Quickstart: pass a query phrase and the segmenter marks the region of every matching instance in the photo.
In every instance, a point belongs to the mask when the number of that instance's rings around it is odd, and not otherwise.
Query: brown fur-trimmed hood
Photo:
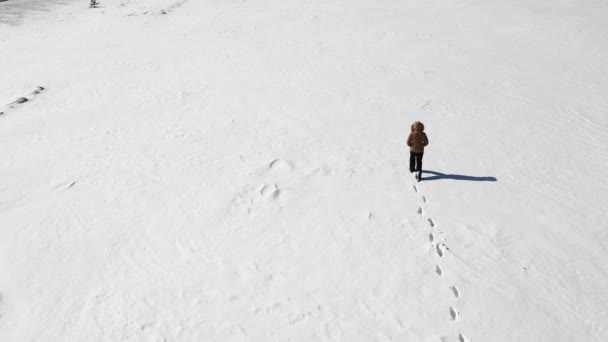
[[[420,132],[424,132],[424,126],[421,122],[417,121],[413,123],[411,127],[411,132],[417,131]]]

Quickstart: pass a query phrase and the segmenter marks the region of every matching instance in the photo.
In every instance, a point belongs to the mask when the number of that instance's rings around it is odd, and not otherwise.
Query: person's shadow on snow
[[[471,176],[452,174],[446,174],[434,171],[428,170],[422,170],[422,174],[430,174],[433,176],[423,176],[424,181],[432,180],[447,179],[457,180],[470,181],[486,181],[495,182],[498,180],[494,177],[481,177]]]

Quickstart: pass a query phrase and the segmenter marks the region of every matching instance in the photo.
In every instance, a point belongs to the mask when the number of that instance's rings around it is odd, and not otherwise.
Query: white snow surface
[[[608,2],[601,0],[560,1],[322,0],[102,0],[101,8],[88,9],[88,1],[12,1],[0,2],[0,189],[0,341],[457,341],[608,341],[608,99]],[[406,138],[414,120],[423,121],[431,144],[425,149],[423,182],[417,183],[409,171]]]

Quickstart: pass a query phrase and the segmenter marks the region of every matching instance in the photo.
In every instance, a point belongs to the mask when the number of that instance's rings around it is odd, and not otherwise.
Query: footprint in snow
[[[444,253],[444,249],[443,244],[437,244],[436,247],[436,252],[439,257],[443,257]]]
[[[413,187],[415,191],[415,192],[419,192],[419,190],[417,186],[415,184]]]
[[[268,169],[273,170],[278,170],[282,171],[283,170],[287,171],[291,171],[293,167],[290,163],[282,159],[276,159],[269,163],[268,168]]]
[[[460,294],[459,291],[456,286],[450,286],[450,288],[452,291],[455,297],[455,298],[459,298]]]
[[[435,268],[436,273],[440,276],[444,275],[443,274],[442,268],[438,265],[436,265],[436,270]]]
[[[422,196],[422,199],[424,203],[428,203],[428,198],[427,200],[426,196]]]
[[[435,226],[434,220],[431,218],[429,218],[428,221],[431,228],[434,228]]]
[[[260,194],[265,197],[276,197],[278,194],[278,187],[275,185],[277,184],[269,184],[271,185],[266,185],[260,190]]]
[[[424,213],[423,209],[420,207],[419,206],[417,212],[419,215],[423,215]]]
[[[433,243],[435,239],[435,237],[433,233],[429,233],[429,239],[431,243]]]
[[[467,340],[466,338],[463,334],[459,334],[458,337],[459,342],[468,342],[468,338]]]
[[[290,163],[282,159],[274,159],[268,164],[260,170],[253,174],[259,176],[269,174],[278,175],[288,173],[292,171],[293,167]]]
[[[450,311],[449,309],[451,320],[454,321],[458,319],[459,314],[455,308],[454,307],[450,307]]]

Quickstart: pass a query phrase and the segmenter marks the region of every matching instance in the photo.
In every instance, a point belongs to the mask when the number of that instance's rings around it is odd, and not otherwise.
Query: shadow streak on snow
[[[471,176],[452,174],[446,174],[434,171],[428,170],[422,170],[422,173],[433,175],[429,177],[423,177],[424,181],[430,180],[449,179],[455,180],[472,181],[484,181],[495,182],[498,180],[494,177],[481,177]]]

